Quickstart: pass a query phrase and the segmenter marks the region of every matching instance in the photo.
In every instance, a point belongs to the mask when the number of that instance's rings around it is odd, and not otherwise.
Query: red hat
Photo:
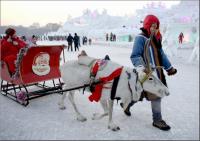
[[[149,35],[150,33],[150,28],[153,23],[156,23],[157,25],[157,29],[158,29],[160,24],[159,20],[156,16],[152,15],[147,15],[144,20],[143,23],[143,28],[147,30]]]
[[[13,28],[10,28],[6,29],[5,33],[7,36],[11,36],[15,34],[16,32]]]

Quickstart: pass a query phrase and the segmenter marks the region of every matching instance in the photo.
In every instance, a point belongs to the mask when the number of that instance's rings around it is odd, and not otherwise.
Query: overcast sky
[[[62,23],[66,22],[69,15],[73,18],[76,17],[81,16],[84,9],[89,9],[93,10],[97,9],[100,13],[105,9],[107,10],[108,14],[118,16],[122,16],[126,14],[134,14],[134,13],[136,9],[141,9],[145,4],[153,2],[151,1],[7,1],[1,0],[1,25],[18,25],[29,26],[33,23],[36,22],[40,24],[40,26],[44,26],[48,23]],[[173,5],[177,4],[181,1],[161,1],[167,6],[165,7],[169,8]],[[159,3],[159,1],[154,1],[155,3]]]

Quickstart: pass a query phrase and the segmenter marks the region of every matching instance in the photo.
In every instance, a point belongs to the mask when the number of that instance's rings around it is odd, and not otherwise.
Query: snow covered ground
[[[174,66],[179,72],[174,76],[166,76],[171,95],[163,98],[162,105],[162,109],[163,119],[167,121],[172,129],[169,131],[161,131],[152,126],[152,115],[150,102],[144,100],[135,104],[131,109],[132,115],[131,117],[127,117],[124,113],[120,105],[115,102],[113,120],[122,128],[117,132],[111,132],[107,127],[108,118],[106,117],[100,120],[92,120],[91,118],[93,113],[98,112],[103,112],[99,103],[91,103],[88,99],[89,93],[81,94],[78,90],[75,99],[80,110],[87,118],[87,122],[80,122],[75,119],[75,114],[68,99],[66,101],[66,110],[60,110],[57,104],[61,96],[57,94],[50,95],[29,101],[31,103],[26,107],[22,106],[2,95],[0,95],[0,140],[42,140],[44,139],[63,140],[138,140],[198,140],[199,138],[199,62],[195,62],[188,64],[186,60],[188,59],[191,52],[190,50],[178,50],[177,55],[169,58]],[[107,54],[110,56],[111,60],[116,62],[122,65],[132,67],[131,61],[129,59],[132,49],[130,48],[93,45],[91,46],[84,46],[80,47],[80,50],[86,50],[87,54],[90,56],[98,58],[102,58]],[[77,59],[77,55],[81,52],[69,52],[65,51],[66,60]]]

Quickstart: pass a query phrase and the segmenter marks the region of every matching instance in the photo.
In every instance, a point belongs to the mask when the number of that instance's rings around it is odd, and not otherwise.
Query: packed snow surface
[[[120,126],[121,130],[114,132],[107,128],[108,116],[100,120],[92,120],[92,114],[98,112],[103,112],[99,103],[93,102],[93,103],[88,100],[90,93],[82,94],[82,91],[76,91],[75,100],[80,110],[87,118],[87,122],[80,122],[75,119],[75,112],[74,112],[71,104],[67,98],[65,101],[66,109],[61,111],[58,107],[58,102],[61,97],[59,94],[54,94],[31,100],[29,105],[26,107],[22,106],[2,95],[0,95],[0,140],[41,140],[45,139],[62,140],[129,140],[180,140],[184,139],[191,140],[199,140],[199,62],[187,62],[189,56],[193,51],[189,49],[179,49],[175,56],[169,56],[169,58],[174,67],[179,71],[175,76],[166,76],[166,77],[171,94],[168,96],[163,98],[162,103],[162,112],[163,118],[171,127],[171,131],[162,131],[152,126],[152,120],[151,103],[145,99],[141,102],[136,103],[131,109],[132,116],[128,117],[124,114],[122,109],[116,101],[114,104],[113,120]],[[108,46],[95,44],[90,46],[81,46],[79,52],[73,52],[65,50],[65,55],[66,61],[76,59],[81,50],[85,50],[89,56],[97,58],[103,58],[107,54],[110,56],[111,60],[125,66],[132,67],[133,66],[130,60],[130,56],[132,49],[131,47],[115,46]]]

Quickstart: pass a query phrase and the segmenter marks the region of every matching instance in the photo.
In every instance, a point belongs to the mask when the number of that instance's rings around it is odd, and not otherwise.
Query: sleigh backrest
[[[6,64],[4,62],[4,64],[1,69],[1,76],[2,80],[4,80],[8,82],[11,82],[15,84],[24,84],[35,83],[43,81],[51,80],[56,78],[60,78],[61,77],[59,69],[60,63],[60,55],[64,47],[65,46],[59,45],[55,45],[51,46],[36,46],[29,48],[29,49],[27,53],[23,58],[20,64],[19,73],[19,77],[13,80],[10,75]]]

